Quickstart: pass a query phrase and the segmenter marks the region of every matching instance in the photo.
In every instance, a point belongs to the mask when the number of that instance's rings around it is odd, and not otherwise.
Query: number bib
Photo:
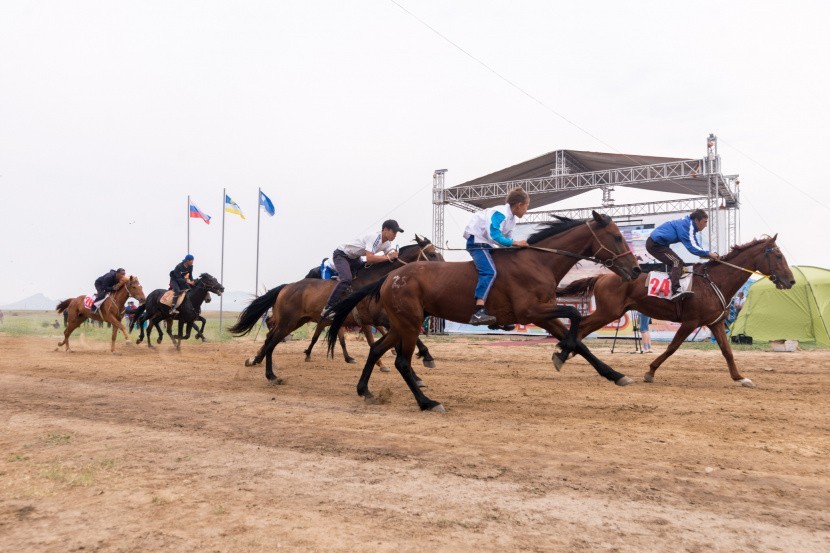
[[[646,283],[647,291],[648,296],[668,299],[671,295],[671,282],[669,273],[654,271],[649,273]],[[680,283],[680,289],[685,292],[691,288],[691,273],[686,273],[681,276]]]

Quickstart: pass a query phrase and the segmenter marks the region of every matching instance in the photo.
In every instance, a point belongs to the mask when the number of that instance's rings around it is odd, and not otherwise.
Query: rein
[[[530,245],[523,247],[518,247],[512,246],[503,249],[531,249],[561,255],[591,262],[602,265],[609,269],[614,266],[616,259],[626,255],[630,255],[634,256],[633,252],[629,249],[622,253],[616,254],[604,245],[599,239],[594,231],[590,226],[588,222],[584,222],[601,247],[600,249],[608,251],[613,256],[605,261],[593,256],[587,256],[563,250]],[[443,248],[438,248],[444,251],[471,251],[466,248],[449,248],[448,246]],[[472,250],[479,249],[490,249],[488,248],[472,248]]]

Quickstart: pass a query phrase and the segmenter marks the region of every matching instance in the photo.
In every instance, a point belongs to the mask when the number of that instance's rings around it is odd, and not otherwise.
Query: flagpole
[[[225,227],[225,213],[226,193],[226,189],[223,187],[222,202],[222,231],[221,246],[220,269],[220,282],[224,282],[224,278],[223,274],[224,268],[224,249]],[[220,295],[220,306],[219,329],[219,336],[221,340],[222,334],[223,304],[223,295]]]
[[[258,188],[257,209],[258,216],[257,217],[257,235],[256,258],[255,285],[254,294],[258,296],[258,276],[259,264],[260,242],[260,231],[261,203],[261,188]]]
[[[186,253],[189,254],[190,252],[190,197],[188,194],[187,201],[188,205],[187,206],[187,248]]]

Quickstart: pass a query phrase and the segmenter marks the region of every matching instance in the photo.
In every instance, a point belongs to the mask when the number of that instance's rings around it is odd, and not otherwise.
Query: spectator
[[[653,353],[651,343],[650,326],[651,318],[643,313],[640,312],[637,314],[642,343],[642,349],[643,353]]]

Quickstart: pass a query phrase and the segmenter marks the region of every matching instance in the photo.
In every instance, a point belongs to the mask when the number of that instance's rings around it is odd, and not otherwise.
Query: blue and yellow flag
[[[240,208],[226,193],[225,198],[225,211],[229,213],[238,214],[242,219],[246,219]]]

